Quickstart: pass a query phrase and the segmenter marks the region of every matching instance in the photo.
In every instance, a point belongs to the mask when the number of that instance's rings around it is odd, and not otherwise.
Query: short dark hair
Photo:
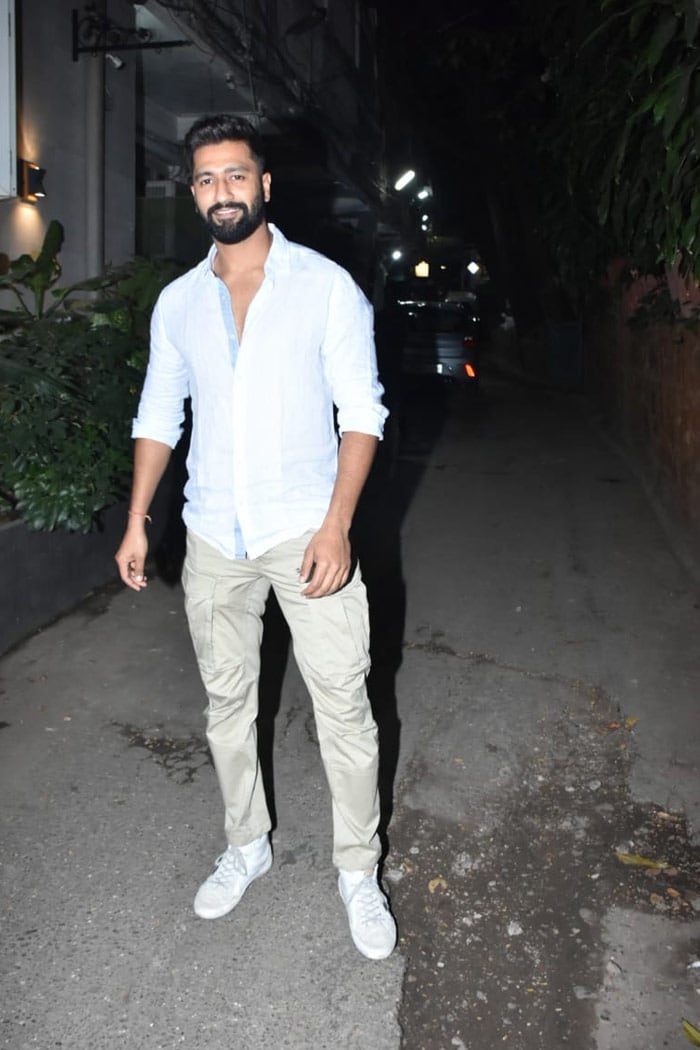
[[[264,169],[264,156],[262,138],[251,123],[246,119],[230,114],[218,114],[201,117],[191,126],[184,139],[183,147],[187,177],[192,180],[194,151],[203,146],[216,144],[227,141],[242,141],[247,143],[251,154],[258,165],[261,173]]]

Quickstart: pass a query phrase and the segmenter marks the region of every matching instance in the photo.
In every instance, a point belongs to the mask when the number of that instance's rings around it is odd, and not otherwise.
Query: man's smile
[[[210,208],[208,212],[209,218],[215,217],[224,218],[228,218],[238,213],[243,213],[247,211],[246,205],[241,204],[223,204],[221,205],[215,205]]]

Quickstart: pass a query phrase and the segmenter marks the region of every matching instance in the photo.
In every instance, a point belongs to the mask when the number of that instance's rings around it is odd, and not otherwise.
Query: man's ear
[[[271,179],[271,174],[268,172],[264,172],[262,175],[262,182],[264,199],[266,203],[270,201]]]

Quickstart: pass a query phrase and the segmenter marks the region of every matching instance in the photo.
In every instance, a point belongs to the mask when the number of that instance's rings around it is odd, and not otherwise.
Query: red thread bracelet
[[[132,516],[139,516],[144,518],[152,525],[152,520],[151,516],[147,513],[142,512],[138,512],[128,509],[128,514]]]

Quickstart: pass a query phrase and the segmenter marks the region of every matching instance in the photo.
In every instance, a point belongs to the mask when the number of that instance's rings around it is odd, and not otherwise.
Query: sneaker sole
[[[201,906],[198,908],[195,901],[194,910],[196,915],[200,918],[208,920],[212,920],[223,917],[231,912],[240,902],[246,891],[251,884],[270,870],[273,862],[272,854],[270,854],[265,866],[252,876],[237,899],[232,903],[221,907],[215,910],[210,910],[202,911]]]
[[[353,938],[353,942],[359,953],[369,960],[374,961],[379,961],[389,958],[396,948],[397,941],[395,940],[390,949],[369,949],[361,945],[358,941]]]

